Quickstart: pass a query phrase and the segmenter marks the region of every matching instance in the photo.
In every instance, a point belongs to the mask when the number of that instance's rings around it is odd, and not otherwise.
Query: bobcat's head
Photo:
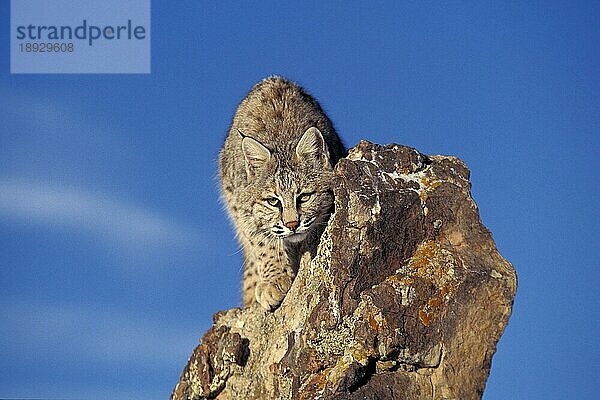
[[[252,216],[258,228],[262,233],[291,242],[299,242],[306,238],[311,230],[326,223],[333,207],[333,196],[332,192],[333,168],[330,159],[329,151],[321,133],[316,127],[310,127],[304,133],[294,148],[285,149],[269,148],[251,137],[244,136],[242,140],[242,148],[245,160],[247,177],[254,191],[252,210]]]

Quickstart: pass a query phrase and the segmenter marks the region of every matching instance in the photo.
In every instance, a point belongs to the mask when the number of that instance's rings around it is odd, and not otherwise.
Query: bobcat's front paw
[[[258,283],[255,289],[255,296],[258,303],[267,310],[273,310],[281,303],[291,286],[293,277],[283,274],[282,274],[272,278],[268,281],[262,281]]]

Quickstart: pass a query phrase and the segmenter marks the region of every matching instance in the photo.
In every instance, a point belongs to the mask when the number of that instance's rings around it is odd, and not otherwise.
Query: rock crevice
[[[491,234],[480,222],[477,207],[470,195],[469,171],[464,163],[455,157],[425,156],[414,149],[398,145],[382,146],[362,141],[336,167],[335,211],[321,240],[316,257],[305,255],[293,285],[280,307],[272,313],[256,307],[224,311],[215,315],[213,324],[194,351],[171,397],[175,400],[212,398],[232,399],[481,399],[497,343],[508,321],[516,288],[516,274],[511,265],[497,252]]]

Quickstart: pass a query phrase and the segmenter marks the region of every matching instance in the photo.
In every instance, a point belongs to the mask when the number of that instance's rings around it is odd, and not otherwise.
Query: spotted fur
[[[269,77],[253,87],[238,107],[220,155],[220,175],[223,199],[244,252],[243,301],[245,307],[257,302],[266,309],[273,309],[278,306],[289,289],[297,270],[300,257],[307,251],[314,253],[324,227],[333,209],[333,166],[345,154],[345,150],[330,121],[316,100],[297,85],[281,77]]]

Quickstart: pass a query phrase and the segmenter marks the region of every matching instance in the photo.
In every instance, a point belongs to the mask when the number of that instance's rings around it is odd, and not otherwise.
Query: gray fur
[[[220,155],[220,175],[223,198],[244,252],[243,302],[245,307],[257,302],[268,310],[278,306],[289,289],[298,267],[299,259],[305,251],[315,252],[320,236],[333,209],[333,167],[346,152],[330,121],[316,100],[294,83],[280,77],[274,76],[265,79],[253,87],[238,107]]]

